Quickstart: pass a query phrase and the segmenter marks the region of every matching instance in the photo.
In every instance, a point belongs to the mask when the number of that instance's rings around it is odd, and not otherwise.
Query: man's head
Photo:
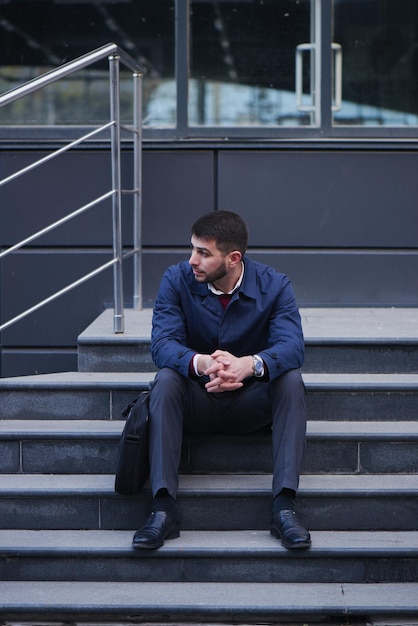
[[[231,211],[223,210],[212,211],[200,217],[192,226],[192,235],[199,239],[206,240],[215,240],[217,248],[225,255],[237,249],[242,256],[245,254],[248,242],[248,229],[244,220],[237,214]]]
[[[246,224],[239,215],[229,211],[214,211],[199,218],[192,227],[192,235],[191,239],[192,251],[189,261],[196,280],[202,283],[211,283],[224,292],[228,293],[237,281],[241,273],[242,259],[247,247],[248,231]]]

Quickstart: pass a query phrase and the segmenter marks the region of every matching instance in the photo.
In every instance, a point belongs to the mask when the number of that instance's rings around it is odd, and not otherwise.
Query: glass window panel
[[[416,78],[418,66],[418,2],[414,0],[334,0],[334,41],[342,46],[342,101],[340,109],[334,112],[334,123],[340,125],[385,126],[414,126],[418,124],[418,88]]]
[[[299,44],[311,42],[311,0],[191,0],[191,69],[189,89],[189,124],[207,126],[296,126],[313,124],[314,120],[310,112],[298,110],[296,103],[295,86],[295,58],[296,48]],[[311,67],[309,62],[304,61],[303,91],[310,95]]]
[[[144,126],[165,127],[175,125],[176,97],[174,78],[174,0],[103,0],[96,2],[77,0],[0,0],[0,33],[2,44],[0,51],[0,92],[4,92],[53,68],[111,42],[118,44],[123,50],[146,67],[147,72],[144,79]],[[105,123],[109,118],[109,98],[108,63],[103,61],[35,94],[0,109],[0,124],[60,125]],[[121,71],[121,116],[124,121],[132,120],[132,79],[130,71]]]

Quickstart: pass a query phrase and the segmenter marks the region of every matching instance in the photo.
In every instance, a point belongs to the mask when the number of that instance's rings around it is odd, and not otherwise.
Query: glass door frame
[[[314,51],[311,55],[311,64],[314,69],[313,90],[312,96],[315,102],[316,125],[299,127],[223,127],[194,127],[188,125],[188,92],[190,36],[190,0],[178,0],[176,4],[176,69],[177,91],[177,137],[183,139],[209,139],[220,140],[225,143],[229,140],[242,139],[276,140],[285,139],[301,140],[366,139],[387,139],[391,141],[404,138],[417,140],[418,127],[333,125],[333,104],[335,97],[333,82],[336,49],[338,42],[333,42],[333,0],[311,0],[312,10],[311,37]],[[153,130],[147,130],[144,137],[153,132]]]
[[[311,0],[312,11],[311,28],[311,35],[314,51],[311,55],[311,66],[314,70],[314,81],[312,97],[315,101],[315,115],[317,123],[310,126],[267,127],[259,126],[246,127],[242,126],[227,127],[189,126],[188,121],[188,90],[190,71],[190,8],[191,0],[176,0],[176,72],[177,94],[177,132],[179,137],[183,139],[212,138],[221,138],[225,141],[238,138],[243,139],[272,139],[298,137],[305,139],[321,136],[320,125],[323,107],[318,70],[321,71],[322,62],[321,43],[321,30],[323,7],[323,0]],[[321,95],[317,97],[318,91]]]

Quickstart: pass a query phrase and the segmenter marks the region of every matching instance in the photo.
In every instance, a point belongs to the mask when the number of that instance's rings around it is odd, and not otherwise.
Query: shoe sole
[[[306,549],[310,547],[311,547],[311,540],[309,540],[305,542],[300,542],[296,544],[291,544],[287,543],[281,538],[281,534],[276,526],[271,526],[270,528],[270,532],[272,536],[280,540],[283,547],[287,548],[288,549]]]

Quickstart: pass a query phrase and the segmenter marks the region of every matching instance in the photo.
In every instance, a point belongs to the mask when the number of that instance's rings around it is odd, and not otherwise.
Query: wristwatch
[[[264,376],[264,363],[261,357],[257,355],[253,355],[252,357],[253,361],[253,376],[259,378],[263,376]]]

